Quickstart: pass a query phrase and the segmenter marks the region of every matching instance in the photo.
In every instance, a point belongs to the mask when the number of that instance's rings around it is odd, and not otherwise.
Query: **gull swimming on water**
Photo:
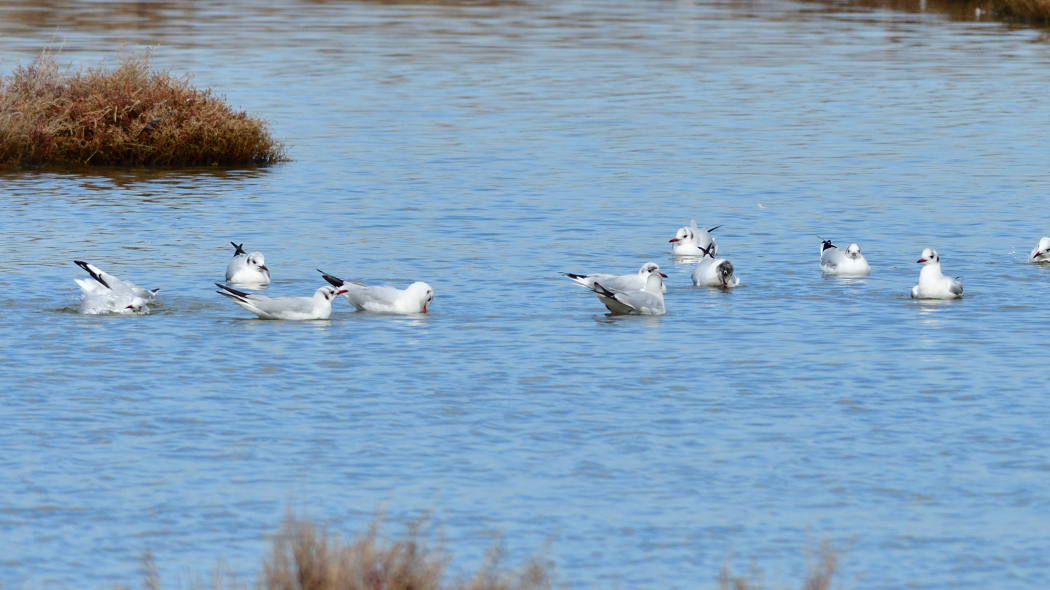
[[[663,315],[665,311],[664,297],[661,289],[662,281],[660,273],[654,272],[649,275],[644,290],[619,290],[606,288],[599,282],[594,283],[591,288],[597,295],[600,301],[614,314],[651,315]]]
[[[839,276],[861,276],[870,274],[870,267],[862,253],[858,244],[851,242],[844,252],[832,244],[830,240],[823,240],[820,255],[820,265],[823,274]]]
[[[358,283],[343,280],[318,270],[330,284],[340,288],[343,295],[358,311],[403,314],[426,313],[429,305],[433,300],[434,294],[432,287],[424,282],[417,282],[413,283],[403,290],[388,286],[368,286]]]
[[[694,286],[713,287],[727,289],[740,285],[740,278],[733,275],[734,271],[732,264],[726,258],[714,258],[714,248],[713,244],[703,250],[704,256],[694,269],[691,275]]]
[[[1032,251],[1028,259],[1028,262],[1037,263],[1050,262],[1050,237],[1042,237]]]
[[[79,310],[80,314],[135,313],[149,313],[148,304],[154,302],[158,289],[150,290],[139,287],[128,281],[122,281],[114,276],[101,270],[93,265],[82,261],[73,262],[89,273],[92,279],[74,279],[83,292]]]
[[[574,281],[592,290],[595,282],[600,282],[607,289],[620,291],[637,290],[644,290],[649,276],[654,273],[658,274],[664,279],[667,275],[661,272],[659,266],[653,262],[646,262],[636,274],[616,275],[601,273],[582,275],[570,273],[561,273]],[[661,283],[661,292],[666,292],[666,287]]]
[[[717,246],[709,234],[722,226],[716,226],[706,230],[697,226],[695,220],[690,220],[690,225],[679,229],[674,237],[668,241],[672,244],[672,255],[677,256],[703,256],[707,247],[714,246],[713,254],[717,253]]]
[[[942,274],[938,252],[931,248],[925,248],[917,263],[925,264],[920,273],[918,284],[911,289],[911,297],[918,299],[950,299],[961,298],[963,294],[962,284],[956,279]]]
[[[229,263],[226,270],[226,280],[231,283],[250,285],[265,285],[271,282],[269,271],[265,264],[265,259],[262,253],[255,251],[247,254],[243,248],[243,243],[239,245],[233,242],[229,242],[236,248],[233,259]]]
[[[258,294],[251,294],[236,290],[219,283],[214,284],[222,290],[216,292],[229,298],[242,307],[255,314],[261,319],[274,320],[326,320],[330,317],[332,300],[344,291],[338,288],[326,285],[318,289],[312,297],[290,297],[272,298]]]

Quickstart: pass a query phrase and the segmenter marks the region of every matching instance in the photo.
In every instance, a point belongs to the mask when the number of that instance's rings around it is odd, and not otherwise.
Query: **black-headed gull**
[[[740,279],[733,274],[734,270],[732,265],[726,258],[714,258],[714,249],[713,244],[702,250],[705,255],[694,269],[691,275],[694,286],[712,287],[726,289],[737,287],[740,283]]]
[[[662,281],[660,273],[651,273],[647,279],[645,290],[619,290],[606,288],[599,282],[594,283],[591,288],[597,295],[600,301],[614,314],[661,315],[665,313],[664,297],[662,291]]]
[[[920,274],[918,284],[911,289],[911,297],[918,299],[955,299],[963,296],[963,288],[961,283],[956,279],[942,274],[938,252],[931,248],[925,248],[917,262],[924,264]]]
[[[844,252],[832,244],[830,240],[823,240],[820,253],[820,265],[823,274],[838,276],[861,276],[870,274],[870,267],[862,253],[858,244],[851,242]]]
[[[122,281],[114,276],[99,269],[93,265],[82,261],[73,261],[90,274],[91,279],[74,279],[83,292],[79,312],[83,314],[132,313],[149,313],[148,304],[154,302],[158,289],[150,290],[139,287],[129,281]]]
[[[215,283],[221,290],[216,292],[229,298],[242,307],[253,313],[262,319],[273,320],[326,320],[330,317],[332,300],[344,291],[332,286],[325,286],[318,289],[312,297],[292,297],[272,298],[257,294],[251,294],[236,290],[219,283]]]
[[[698,227],[695,220],[690,220],[690,226],[680,228],[673,239],[668,240],[672,244],[672,255],[677,256],[703,256],[707,248],[714,246],[713,254],[717,254],[717,247],[710,233],[722,226],[716,226],[706,230]]]
[[[1043,237],[1029,255],[1028,262],[1035,263],[1050,262],[1050,237]]]
[[[657,273],[663,278],[667,278],[667,275],[661,272],[659,266],[653,262],[646,262],[636,274],[616,275],[601,273],[582,275],[570,273],[561,273],[574,281],[592,290],[595,282],[600,282],[606,289],[624,291],[645,289],[647,280],[650,274]],[[666,287],[661,284],[662,292],[666,292]]]
[[[358,283],[343,280],[318,270],[329,283],[341,289],[345,298],[359,311],[402,314],[427,313],[429,304],[433,301],[434,295],[432,287],[424,282],[414,282],[403,290],[388,286],[368,286]]]
[[[265,259],[262,253],[255,251],[247,254],[243,248],[243,243],[239,245],[231,241],[231,245],[235,246],[235,253],[233,258],[229,263],[226,270],[226,280],[231,283],[246,285],[265,285],[271,282],[269,271],[265,264]]]

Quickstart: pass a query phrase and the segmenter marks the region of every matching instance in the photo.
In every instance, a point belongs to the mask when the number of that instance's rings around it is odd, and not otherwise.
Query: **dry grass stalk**
[[[272,554],[264,564],[257,585],[260,590],[545,590],[552,588],[552,577],[547,566],[532,561],[518,571],[506,569],[500,566],[502,554],[498,548],[492,550],[476,574],[468,581],[448,580],[447,569],[452,558],[442,549],[430,547],[419,523],[412,525],[404,538],[388,541],[381,539],[377,520],[367,531],[349,543],[338,541],[308,520],[299,520],[288,517],[274,541]]]
[[[51,164],[161,165],[178,166],[216,165],[233,166],[272,164],[286,160],[283,145],[271,138],[265,121],[232,109],[223,98],[193,87],[188,76],[179,77],[150,69],[151,52],[122,54],[120,64],[110,70],[103,65],[75,72],[60,68],[55,56],[47,50],[30,65],[17,67],[10,76],[0,77],[0,169]]]
[[[821,543],[815,560],[812,556],[807,556],[807,574],[802,586],[802,590],[831,590],[837,568],[839,564],[839,555],[830,545],[826,539]],[[746,576],[733,576],[727,563],[723,567],[719,580],[719,590],[758,590],[766,587],[762,577],[761,571],[755,568]]]

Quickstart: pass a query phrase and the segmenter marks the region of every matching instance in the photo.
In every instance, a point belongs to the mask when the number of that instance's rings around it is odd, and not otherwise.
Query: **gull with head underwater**
[[[83,293],[78,313],[92,315],[113,313],[124,314],[149,314],[147,305],[154,302],[158,289],[149,290],[138,286],[129,281],[123,281],[91,264],[81,261],[73,262],[89,273],[91,279],[74,279]]]

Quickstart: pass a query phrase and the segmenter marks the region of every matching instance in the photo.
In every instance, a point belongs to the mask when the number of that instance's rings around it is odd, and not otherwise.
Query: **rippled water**
[[[1050,110],[1050,54],[1043,31],[944,18],[772,0],[714,3],[571,0],[557,3],[434,5],[353,3],[25,3],[0,6],[1,71],[31,59],[52,36],[65,45],[61,57],[77,65],[113,59],[120,44],[158,45],[155,61],[270,119],[295,161],[265,170],[26,172],[0,176],[0,408],[0,585],[92,587],[139,582],[137,557],[150,548],[168,585],[207,571],[220,558],[250,577],[282,512],[291,505],[346,531],[360,530],[381,507],[395,523],[431,511],[467,569],[501,532],[515,560],[549,544],[562,580],[574,587],[711,587],[724,560],[762,565],[772,581],[796,578],[812,538],[851,544],[842,571],[857,588],[1036,588],[1050,568],[1050,478],[1045,331],[1050,270],[1022,263],[1047,226],[1046,128]],[[430,281],[438,294],[428,317],[356,315],[340,300],[326,323],[261,322],[213,292],[231,254],[230,239],[264,252],[275,279],[270,294],[306,294],[322,284],[314,268],[365,282]],[[634,270],[651,259],[670,274],[666,317],[609,318],[595,297],[557,273]],[[149,317],[80,317],[74,258],[160,291],[162,305]],[[745,284],[729,294],[690,287],[690,265],[672,263],[666,241],[691,218],[711,227]],[[956,302],[917,303],[907,299],[925,246],[939,249],[946,273],[962,277],[968,296]],[[828,280],[819,275],[817,234],[842,244],[859,241],[874,269],[869,279]]]

